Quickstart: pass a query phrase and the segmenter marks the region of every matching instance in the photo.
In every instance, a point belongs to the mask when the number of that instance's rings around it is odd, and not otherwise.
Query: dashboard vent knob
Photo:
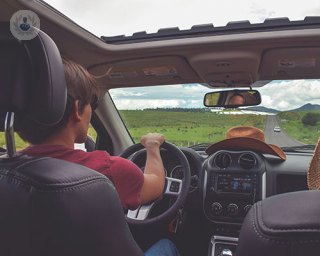
[[[239,165],[244,169],[248,170],[254,167],[256,162],[255,158],[252,154],[244,153],[246,154],[241,155],[239,159]]]
[[[215,162],[216,166],[220,168],[221,169],[226,169],[231,163],[231,158],[229,154],[224,153],[221,153],[217,154],[215,158]]]

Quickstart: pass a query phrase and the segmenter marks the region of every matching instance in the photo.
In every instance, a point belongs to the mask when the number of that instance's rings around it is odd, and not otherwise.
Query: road
[[[264,128],[265,138],[267,143],[274,144],[280,147],[288,147],[305,145],[302,143],[297,141],[293,138],[291,137],[281,128],[281,132],[275,132],[273,131],[275,126],[277,126],[281,127],[279,120],[277,116],[275,115],[268,115],[266,119],[265,127]]]

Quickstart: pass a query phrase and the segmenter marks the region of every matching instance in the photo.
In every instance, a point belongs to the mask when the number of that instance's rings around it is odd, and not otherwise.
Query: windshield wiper
[[[281,147],[282,150],[288,152],[296,152],[300,150],[314,150],[316,146],[314,145],[302,145],[304,146],[300,146],[286,147]]]
[[[204,150],[212,144],[213,143],[202,143],[198,144],[190,146],[188,147],[196,151],[199,151]]]

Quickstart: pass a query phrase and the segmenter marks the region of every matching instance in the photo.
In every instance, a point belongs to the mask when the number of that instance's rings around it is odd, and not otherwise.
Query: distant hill
[[[280,111],[275,109],[263,107],[264,106],[255,106],[251,107],[245,108],[245,110],[257,111],[264,112],[273,113],[277,113],[275,114],[282,112]]]
[[[312,104],[308,103],[309,104],[306,104],[302,106],[301,107],[296,109],[290,110],[288,110],[292,112],[305,111],[309,111],[320,110],[320,105],[316,104]]]

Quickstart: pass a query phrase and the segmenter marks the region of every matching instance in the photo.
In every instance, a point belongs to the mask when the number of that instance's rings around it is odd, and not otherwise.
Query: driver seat
[[[0,120],[5,126],[7,153],[0,156],[0,200],[1,204],[0,219],[0,255],[31,255],[35,256],[52,255],[144,255],[130,233],[117,192],[111,182],[104,175],[80,165],[57,159],[42,157],[30,157],[15,152],[13,129],[13,123],[16,130],[41,129],[53,125],[62,118],[66,102],[66,87],[61,57],[55,43],[44,32],[40,31],[37,37],[31,40],[19,41],[11,35],[9,22],[0,22],[0,67]]]

